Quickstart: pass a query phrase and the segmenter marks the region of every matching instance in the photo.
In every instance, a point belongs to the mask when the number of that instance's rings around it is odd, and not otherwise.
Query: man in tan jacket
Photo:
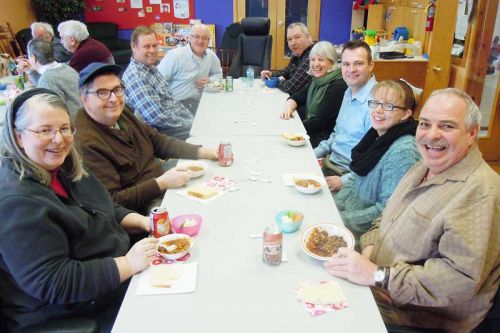
[[[361,238],[362,254],[343,248],[324,266],[329,274],[345,278],[355,283],[371,286],[384,321],[388,324],[444,329],[449,332],[469,332],[484,319],[498,290],[500,273],[500,177],[483,160],[476,144],[481,117],[477,107],[468,95],[457,89],[449,88],[434,92],[424,106],[421,112],[416,136],[418,148],[423,158],[405,175],[389,200],[380,220]]]

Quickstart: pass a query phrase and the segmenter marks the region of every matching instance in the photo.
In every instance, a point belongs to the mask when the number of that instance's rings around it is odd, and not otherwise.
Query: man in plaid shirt
[[[133,55],[130,63],[123,75],[123,81],[125,85],[126,93],[126,104],[134,111],[140,113],[144,121],[161,132],[180,139],[184,140],[188,138],[193,119],[191,112],[180,102],[174,99],[169,85],[156,67],[158,46],[155,32],[150,28],[143,26],[139,26],[132,32],[131,45]]]
[[[261,73],[261,78],[276,76],[280,77],[278,88],[287,93],[292,94],[297,92],[307,85],[310,81],[312,77],[308,74],[309,66],[309,54],[313,44],[312,39],[308,33],[307,27],[303,23],[297,22],[289,25],[287,29],[287,39],[288,45],[293,54],[288,66],[283,70],[274,71],[264,70]]]

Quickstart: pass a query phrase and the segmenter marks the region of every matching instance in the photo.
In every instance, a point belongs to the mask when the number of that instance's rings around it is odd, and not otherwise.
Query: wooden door
[[[484,0],[479,2],[477,10],[477,18],[478,26],[476,30],[474,44],[469,55],[472,59],[472,63],[468,78],[466,90],[475,102],[479,105],[482,112],[489,113],[490,120],[484,129],[483,125],[479,140],[479,147],[485,160],[490,161],[500,161],[500,69],[500,55],[495,62],[491,59],[494,52],[493,40],[499,37],[500,25],[500,11],[498,0]],[[485,94],[485,90],[489,90],[490,94]],[[496,46],[497,50],[500,46]]]
[[[267,17],[269,17],[271,22],[270,33],[273,39],[271,65],[272,69],[280,69],[285,67],[289,62],[290,58],[287,53],[286,36],[286,28],[290,23],[297,22],[297,18],[290,13],[298,10],[300,4],[303,8],[298,11],[305,13],[306,17],[302,16],[300,21],[307,25],[310,34],[314,40],[318,40],[319,36],[319,27],[321,0],[304,0],[298,1],[288,0],[269,0],[261,4],[267,3]],[[247,16],[246,10],[248,5],[252,4],[252,0],[234,0],[234,21],[237,22]]]
[[[449,81],[451,62],[451,52],[454,36],[454,29],[450,27],[451,22],[456,22],[458,4],[458,0],[448,0],[444,1],[437,1],[436,6],[436,11],[434,21],[434,28],[430,36],[429,51],[429,58],[423,95],[423,103],[427,98],[434,90],[445,88],[449,86]]]

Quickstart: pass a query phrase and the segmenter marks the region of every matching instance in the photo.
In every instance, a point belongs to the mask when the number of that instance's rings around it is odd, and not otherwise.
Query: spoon
[[[268,80],[272,80],[271,79],[265,72],[264,75]]]
[[[167,252],[171,253],[172,252],[176,250],[177,249],[177,245],[174,244],[167,246],[163,244],[160,244],[160,248],[161,247],[167,250]]]

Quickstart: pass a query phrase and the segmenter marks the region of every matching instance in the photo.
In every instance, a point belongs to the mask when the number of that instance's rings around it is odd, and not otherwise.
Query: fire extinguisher
[[[425,30],[428,31],[433,31],[434,21],[435,14],[436,10],[436,6],[434,1],[432,1],[427,8],[426,26]]]

